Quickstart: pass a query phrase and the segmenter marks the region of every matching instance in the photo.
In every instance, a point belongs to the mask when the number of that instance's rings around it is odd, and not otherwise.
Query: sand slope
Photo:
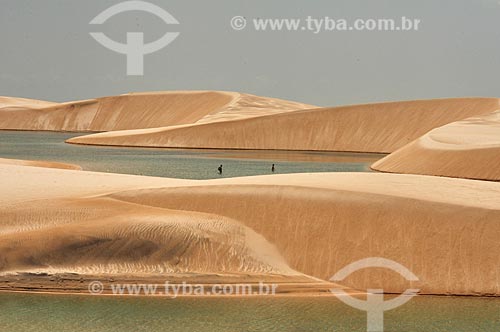
[[[164,92],[134,93],[130,94],[57,104],[31,101],[23,104],[19,99],[13,99],[11,104],[9,98],[0,99],[0,129],[31,130],[73,131],[104,131],[160,127],[194,123],[198,121],[222,121],[230,119],[283,112],[313,107],[304,104],[232,92],[206,91],[172,91]],[[16,107],[16,112],[12,112],[12,107]]]
[[[288,267],[275,248],[262,237],[250,229],[229,218],[209,214],[177,211],[147,207],[102,198],[96,199],[50,201],[46,200],[31,202],[28,209],[24,204],[11,206],[8,212],[2,211],[0,229],[0,251],[2,255],[0,262],[0,273],[27,272],[136,275],[154,273],[241,273],[298,275]]]
[[[114,198],[142,204],[224,215],[241,221],[276,245],[292,268],[316,277],[327,279],[347,264],[366,257],[382,257],[392,259],[406,266],[420,278],[420,283],[409,283],[395,273],[377,270],[366,270],[358,272],[345,281],[344,285],[358,289],[381,288],[387,291],[400,292],[410,285],[422,289],[422,293],[441,294],[500,294],[500,258],[498,254],[500,247],[500,209],[496,199],[500,199],[500,188],[498,184],[484,186],[482,182],[452,181],[427,177],[375,174],[309,174],[297,176],[296,182],[291,176],[265,177],[258,179],[236,179],[220,186],[154,189],[115,194]]]
[[[420,278],[420,282],[412,285],[396,274],[377,270],[366,270],[358,272],[345,281],[346,285],[357,289],[378,288],[398,292],[414,285],[425,293],[448,294],[500,294],[500,205],[500,183],[412,175],[331,173],[280,175],[200,181],[179,180],[4,165],[0,165],[0,174],[3,184],[0,194],[0,266],[3,271],[76,271],[80,273],[150,273],[193,271],[197,273],[273,273],[294,275],[295,271],[326,279],[345,265],[362,258],[379,256],[395,260],[409,268]]]
[[[500,111],[486,115],[455,122],[433,130],[411,143],[372,165],[373,169],[386,172],[421,174],[465,178],[500,181]]]
[[[226,217],[201,213],[176,211],[127,203],[108,198],[97,198],[93,196],[133,187],[146,187],[156,185],[189,184],[194,181],[142,177],[99,173],[66,171],[0,164],[2,187],[0,195],[0,273],[25,272],[100,274],[114,274],[139,275],[153,273],[229,273],[274,274],[302,276],[287,265],[277,250],[260,235],[236,221]]]
[[[68,142],[79,144],[167,147],[190,148],[259,149],[350,151],[363,152],[391,152],[409,143],[432,129],[454,121],[481,114],[490,113],[500,108],[498,98],[463,98],[457,99],[429,100],[375,104],[304,110],[223,122],[208,122],[200,121],[196,124],[158,128],[103,133],[70,139]]]

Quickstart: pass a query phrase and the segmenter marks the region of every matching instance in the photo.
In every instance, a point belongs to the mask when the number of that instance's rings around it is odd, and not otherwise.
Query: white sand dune
[[[271,98],[261,97],[233,92],[205,91],[172,91],[167,92],[132,93],[118,96],[106,97],[82,101],[70,102],[58,104],[23,100],[10,98],[0,98],[0,129],[23,130],[80,131],[105,131],[172,126],[184,124],[190,124],[200,121],[223,121],[231,119],[284,112],[313,107],[309,105]],[[10,112],[14,106],[16,111]]]
[[[96,274],[119,274],[123,275],[161,273],[241,273],[299,275],[288,266],[275,248],[254,231],[229,218],[202,213],[177,211],[143,206],[102,198],[95,199],[49,201],[45,200],[31,202],[28,209],[25,204],[13,206],[8,210],[9,218],[4,213],[0,214],[5,219],[0,226],[0,251],[2,255],[0,262],[0,273],[34,272]]]
[[[499,100],[495,98],[462,98],[385,103],[303,110],[270,115],[258,113],[265,116],[245,118],[222,122],[199,121],[195,124],[190,124],[157,128],[108,132],[69,139],[68,143],[103,145],[157,147],[186,148],[258,149],[291,150],[349,151],[360,152],[391,152],[407,144],[434,128],[472,116],[490,113],[499,109]]]
[[[426,294],[500,295],[500,183],[418,175],[367,173],[327,173],[279,175],[196,181],[64,170],[57,163],[0,160],[0,274],[20,272],[75,273],[83,275],[214,275],[279,276],[285,278],[328,279],[345,265],[366,257],[384,257],[401,263],[418,276],[421,281],[409,283],[396,273],[375,269],[359,271],[344,281],[345,285],[357,289],[381,288],[388,292],[401,292],[409,288],[419,288]],[[395,152],[372,167],[386,171],[416,173],[498,180],[499,98],[465,98],[388,103],[317,109],[309,105],[236,93],[207,91],[187,92],[180,91],[123,95],[61,104],[6,97],[0,98],[0,129],[75,131],[109,131],[71,139],[70,143],[156,147],[350,151],[367,152]]]
[[[500,110],[493,113],[477,117],[473,117],[446,125],[431,131],[415,141],[400,149],[372,165],[373,169],[385,172],[417,174],[500,181]]]
[[[414,285],[425,293],[442,294],[500,294],[500,240],[500,183],[413,175],[328,173],[281,175],[198,181],[167,179],[5,165],[0,165],[0,174],[3,184],[0,194],[0,242],[2,271],[76,271],[80,273],[114,273],[123,269],[126,273],[175,272],[192,271],[206,273],[275,273],[289,275],[300,273],[327,279],[345,265],[362,258],[378,256],[395,260],[409,268],[420,278],[420,282],[411,284],[396,274],[373,269],[358,272],[345,281],[346,285],[357,289],[378,288],[398,292]]]
[[[223,215],[240,221],[264,236],[278,248],[292,268],[315,277],[327,279],[344,266],[365,257],[385,257],[401,263],[415,273],[422,282],[411,284],[425,293],[440,294],[499,294],[500,251],[500,205],[500,186],[471,181],[442,179],[429,177],[375,174],[306,174],[304,175],[237,179],[215,186],[154,189],[114,194],[113,198],[141,204]],[[387,291],[399,292],[411,285],[399,275],[378,270],[364,270],[345,281],[345,285],[356,289],[381,288]]]
[[[107,198],[88,197],[135,187],[174,184],[189,184],[194,181],[155,178],[87,172],[59,172],[54,169],[15,166],[10,164],[0,164],[1,183],[0,200],[0,273],[29,272],[104,274],[191,273],[237,273],[302,275],[288,267],[277,250],[260,235],[236,221],[226,217],[201,213],[176,211],[132,204]]]
[[[70,139],[69,143],[86,144],[184,148],[264,149],[279,150],[308,150],[374,152],[393,152],[433,129],[458,120],[493,112],[500,109],[498,98],[462,98],[383,103],[327,108],[320,108],[300,103],[233,92],[207,91],[171,91],[163,92],[135,93],[60,104],[17,98],[0,97],[0,129],[99,132],[107,132]]]

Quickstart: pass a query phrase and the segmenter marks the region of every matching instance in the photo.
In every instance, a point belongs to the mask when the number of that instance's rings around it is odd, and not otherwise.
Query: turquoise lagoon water
[[[336,153],[318,152],[255,151],[207,150],[158,149],[146,148],[126,148],[104,147],[73,145],[64,143],[65,140],[83,134],[69,133],[35,132],[0,131],[0,158],[55,161],[78,164],[86,170],[119,173],[191,179],[201,179],[220,178],[217,169],[220,164],[224,164],[224,172],[223,177],[232,177],[271,174],[271,164],[276,163],[276,173],[325,172],[362,172],[369,171],[369,166],[384,155],[377,154]]]
[[[152,297],[109,297],[66,295],[18,294],[0,293],[0,331],[31,331],[35,332],[62,331],[86,332],[101,331],[117,332],[156,331],[189,332],[208,331],[221,332],[254,331],[312,332],[327,331],[347,332],[366,331],[366,313],[351,308],[334,298],[259,297],[253,298],[182,298],[172,299]],[[500,332],[500,298],[442,297],[422,297],[413,299],[403,306],[385,313],[385,332]]]

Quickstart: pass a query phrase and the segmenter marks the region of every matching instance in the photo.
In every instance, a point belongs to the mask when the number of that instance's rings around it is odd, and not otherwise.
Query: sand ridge
[[[427,294],[498,294],[499,258],[497,254],[500,247],[499,210],[487,205],[463,206],[459,204],[435,202],[422,198],[399,197],[388,194],[375,194],[362,191],[266,185],[223,185],[202,187],[153,189],[112,195],[112,197],[142,204],[224,215],[241,221],[276,245],[292,268],[307,274],[326,280],[342,267],[359,259],[370,257],[385,257],[399,262],[418,275],[423,285],[412,284]],[[384,271],[365,270],[345,281],[346,286],[360,289],[381,288],[389,292],[400,292],[410,285],[402,277]],[[407,183],[408,187],[414,186],[425,179],[415,178]],[[347,173],[333,179],[349,181],[353,179]],[[385,183],[379,178],[379,187]],[[453,186],[449,190],[456,190],[458,186]],[[498,200],[498,186],[495,195]],[[438,190],[441,195],[446,194]]]
[[[67,142],[78,144],[183,148],[249,149],[368,152],[391,153],[435,128],[470,117],[491,113],[500,109],[498,98],[460,98],[408,101],[320,108],[301,103],[234,92],[214,91],[162,91],[156,92],[135,93],[64,103],[53,103],[6,97],[0,97],[0,129],[105,132],[71,139]]]
[[[160,92],[131,93],[117,96],[112,96],[80,101],[61,103],[49,103],[32,101],[26,102],[22,100],[10,98],[0,99],[0,106],[5,105],[0,110],[0,129],[97,132],[117,130],[147,128],[192,124],[201,121],[223,121],[227,119],[277,113],[313,107],[305,104],[233,92],[215,91],[166,91]],[[16,112],[8,112],[11,107],[16,107]]]
[[[380,256],[398,261],[419,276],[421,283],[411,285],[398,275],[377,270],[359,272],[345,281],[345,285],[356,289],[383,288],[392,292],[399,292],[413,285],[428,294],[500,295],[499,275],[500,227],[500,183],[412,175],[331,173],[274,175],[240,178],[194,181],[4,165],[0,165],[0,173],[5,189],[0,196],[0,246],[3,253],[4,271],[46,271],[50,272],[75,271],[84,275],[124,270],[132,274],[142,272],[160,273],[196,271],[210,274],[243,271],[254,273],[302,274],[326,280],[339,269],[355,260],[371,256]],[[19,183],[28,183],[36,178],[38,184],[18,189]],[[50,245],[40,239],[51,237]],[[164,255],[163,247],[171,249]]]
[[[24,204],[11,207],[9,211],[12,217],[0,225],[0,248],[3,258],[0,264],[0,270],[3,274],[26,272],[95,274],[131,274],[228,273],[279,274],[290,275],[301,275],[288,267],[275,248],[259,235],[250,229],[229,218],[203,213],[178,211],[137,205],[105,198],[51,201],[44,200],[32,202],[28,210]]]
[[[221,122],[203,122],[158,128],[117,131],[72,138],[68,143],[100,145],[156,147],[185,148],[254,149],[283,150],[370,152],[389,153],[409,143],[434,128],[472,116],[490,113],[499,109],[499,100],[495,98],[458,98],[454,99],[444,99],[397,102],[299,110],[275,114],[262,114],[258,117],[244,118]]]
[[[464,120],[458,121],[433,130],[416,140],[377,162],[372,165],[373,169],[384,172],[418,174],[487,180],[500,181],[500,133],[500,110],[486,115],[468,118]]]

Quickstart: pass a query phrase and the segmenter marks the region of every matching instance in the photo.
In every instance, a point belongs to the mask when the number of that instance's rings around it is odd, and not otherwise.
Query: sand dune
[[[265,149],[276,150],[314,150],[319,151],[392,152],[416,139],[433,129],[458,120],[493,112],[500,109],[499,100],[495,98],[471,98],[428,100],[359,105],[329,108],[320,108],[300,103],[233,92],[205,91],[172,91],[164,92],[136,93],[60,104],[17,98],[0,97],[0,129],[106,132],[70,139],[69,143],[84,144],[183,148]]]
[[[86,172],[59,172],[54,169],[28,168],[5,164],[0,164],[2,187],[0,201],[0,273],[25,272],[100,274],[113,274],[136,275],[155,273],[225,273],[273,274],[299,276],[303,275],[289,268],[277,250],[260,235],[238,222],[226,217],[201,213],[177,211],[133,204],[106,198],[93,198],[92,196],[132,187],[174,184],[189,184],[194,181],[153,178]]]
[[[197,181],[166,179],[4,165],[0,165],[0,175],[4,182],[0,197],[0,260],[3,271],[76,271],[80,273],[112,273],[123,270],[133,273],[192,271],[216,273],[235,272],[292,274],[296,271],[326,280],[345,265],[361,258],[379,256],[395,260],[406,266],[420,278],[420,282],[412,285],[396,274],[377,270],[361,270],[344,281],[346,285],[357,289],[378,288],[398,292],[414,285],[425,293],[446,294],[500,294],[500,263],[498,253],[500,249],[500,183],[412,175],[328,173],[283,175]],[[36,178],[38,182],[27,190],[18,184],[28,183]]]
[[[366,257],[385,257],[401,263],[417,275],[422,282],[410,284],[397,274],[378,270],[368,270],[358,272],[345,281],[344,285],[358,289],[379,288],[392,292],[399,292],[410,286],[422,289],[423,294],[500,294],[498,279],[500,264],[498,253],[500,249],[500,212],[499,207],[500,185],[484,186],[482,182],[450,181],[426,177],[374,174],[323,174],[319,175],[298,175],[299,182],[288,176],[277,178],[263,178],[245,186],[236,180],[224,185],[189,188],[166,188],[115,194],[114,198],[142,204],[224,215],[240,221],[264,236],[278,248],[292,268],[313,276],[326,279],[347,264]],[[365,190],[364,183],[370,183]]]
[[[345,265],[366,257],[384,257],[401,263],[418,276],[421,281],[409,283],[396,273],[378,269],[358,271],[342,282],[346,286],[358,289],[381,288],[388,292],[401,292],[409,288],[420,288],[423,294],[500,295],[500,183],[418,175],[359,173],[328,173],[279,175],[197,181],[75,171],[74,166],[57,163],[0,159],[0,276],[13,275],[22,289],[39,287],[31,284],[31,273],[47,273],[51,275],[78,274],[81,282],[95,276],[124,275],[128,278],[191,277],[233,280],[234,276],[258,280],[272,278],[313,284],[328,279]],[[388,103],[317,109],[304,104],[237,93],[207,91],[187,92],[179,91],[122,95],[61,104],[18,98],[0,97],[0,129],[103,131],[107,132],[70,139],[70,143],[85,144],[190,148],[212,148],[386,152],[397,151],[372,166],[378,170],[499,180],[500,111],[499,100],[492,98],[466,98]],[[10,279],[0,287],[10,287]]]
[[[420,174],[500,181],[500,111],[488,115],[473,117],[446,125],[431,131],[415,141],[377,162],[372,167],[373,169],[386,172]]]
[[[190,148],[257,149],[346,151],[367,152],[391,152],[407,144],[434,128],[472,116],[490,113],[499,109],[499,100],[494,98],[464,98],[462,99],[448,99],[399,102],[304,110],[222,122],[211,122],[199,121],[195,124],[158,128],[102,133],[70,139],[68,143],[103,145]]]
[[[176,211],[142,206],[102,198],[96,199],[49,201],[32,202],[27,210],[24,204],[11,207],[9,213],[16,216],[0,223],[0,251],[2,255],[0,269],[1,273],[24,272],[107,274],[192,273],[239,273],[300,275],[287,266],[276,249],[261,236],[250,229],[229,218],[201,213]]]
[[[0,158],[0,164],[18,165],[23,166],[43,167],[48,168],[68,169],[75,170],[79,170],[83,169],[80,166],[72,164],[47,161],[20,160],[14,159],[10,159]]]
[[[130,94],[57,104],[32,101],[26,102],[22,100],[5,98],[0,99],[0,129],[31,130],[71,131],[105,131],[160,127],[194,123],[198,121],[222,121],[230,119],[283,112],[313,107],[304,104],[232,92],[206,91],[173,91],[166,92],[134,93]],[[16,112],[9,111],[15,106]]]

